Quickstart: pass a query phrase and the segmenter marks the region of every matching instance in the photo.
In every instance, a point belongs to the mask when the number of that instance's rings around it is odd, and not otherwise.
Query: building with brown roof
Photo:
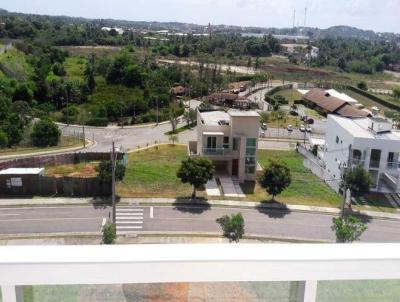
[[[352,118],[367,117],[371,114],[363,110],[358,109],[347,102],[331,95],[329,92],[319,89],[313,89],[303,95],[304,101],[310,106],[315,108],[322,113],[326,115],[329,114],[335,114],[346,117]]]
[[[214,93],[209,96],[208,97],[209,102],[217,105],[232,106],[237,99],[238,99],[238,95],[233,93],[221,92],[223,93]]]

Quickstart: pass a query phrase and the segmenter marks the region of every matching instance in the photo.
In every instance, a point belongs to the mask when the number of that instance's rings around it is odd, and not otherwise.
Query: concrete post
[[[13,285],[3,285],[1,286],[2,302],[17,302],[16,287]]]
[[[305,281],[299,281],[298,294],[297,298],[297,302],[316,302],[317,296],[317,285],[318,281],[314,280],[309,280]]]

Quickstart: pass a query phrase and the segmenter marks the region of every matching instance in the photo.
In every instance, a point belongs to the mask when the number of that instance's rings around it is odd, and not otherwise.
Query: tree
[[[397,87],[393,89],[393,96],[398,99],[400,99],[400,88]]]
[[[268,166],[264,169],[263,174],[260,179],[261,186],[266,189],[266,190],[271,196],[274,201],[275,196],[279,194],[285,190],[289,186],[291,182],[291,176],[290,169],[285,164],[275,161],[270,161]]]
[[[179,169],[177,173],[177,177],[180,178],[183,183],[190,183],[193,187],[192,199],[196,199],[196,189],[200,188],[200,187],[205,185],[208,181],[212,179],[214,175],[214,167],[212,163],[209,159],[200,157],[198,158],[188,158],[187,160],[183,160]]]
[[[111,183],[112,179],[112,170],[111,161],[102,161],[96,169],[98,173],[98,179],[103,183]],[[124,179],[126,167],[119,161],[116,162],[115,171],[115,177],[116,181],[120,181]]]
[[[11,110],[16,114],[17,114],[20,120],[26,125],[30,122],[31,118],[30,115],[32,111],[32,110],[28,103],[24,101],[15,101],[11,106]]]
[[[174,145],[175,145],[175,143],[179,141],[179,139],[178,135],[174,133],[170,133],[168,137],[169,141]]]
[[[33,98],[33,93],[31,89],[25,84],[18,84],[15,90],[12,99],[13,97],[13,101],[24,101],[28,103],[31,103]]]
[[[66,72],[64,68],[63,64],[62,64],[58,62],[57,62],[53,64],[52,69],[53,73],[58,76],[65,76],[66,74]]]
[[[40,147],[56,146],[58,143],[61,135],[61,131],[59,130],[57,125],[52,121],[48,119],[44,119],[34,124],[33,130],[31,134],[31,137],[33,145]]]
[[[357,86],[360,90],[367,91],[368,89],[367,83],[364,81],[362,81],[358,83]]]
[[[345,182],[346,186],[345,190],[350,189],[351,192],[353,196],[358,197],[362,196],[368,193],[369,193],[370,188],[372,183],[368,172],[363,167],[359,166],[358,166],[347,173],[346,172],[345,178]]]
[[[196,123],[197,117],[197,113],[195,109],[191,109],[187,111],[185,111],[184,116],[188,126],[193,125]]]
[[[366,231],[367,227],[360,219],[352,215],[341,217],[333,218],[333,224],[331,228],[335,233],[337,242],[346,243],[352,242],[360,239],[361,235]]]
[[[228,238],[230,242],[233,241],[238,242],[242,237],[245,231],[244,228],[244,221],[243,217],[241,213],[236,213],[238,214],[232,214],[231,216],[225,215],[217,219],[216,220],[216,221],[221,227],[223,231],[223,235],[227,238]]]
[[[176,133],[177,128],[178,124],[178,111],[176,107],[177,106],[171,106],[169,110],[169,119],[172,129],[172,133]]]
[[[86,67],[84,73],[86,81],[86,84],[89,91],[90,96],[91,95],[94,93],[96,85],[95,76],[95,55],[92,53],[86,65]]]
[[[0,130],[0,148],[4,148],[8,147],[8,139],[7,135],[4,131]]]
[[[116,237],[117,237],[116,232],[116,225],[112,223],[108,223],[106,224],[105,224],[102,230],[103,236],[103,241],[102,239],[103,244],[114,244]]]

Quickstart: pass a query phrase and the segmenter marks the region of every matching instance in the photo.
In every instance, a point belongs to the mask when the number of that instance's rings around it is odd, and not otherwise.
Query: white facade
[[[189,152],[190,156],[205,156],[210,158],[215,165],[217,174],[226,174],[233,177],[237,177],[241,183],[247,180],[255,180],[255,175],[257,166],[257,162],[256,158],[259,133],[259,121],[260,117],[258,113],[254,111],[245,111],[231,110],[227,112],[221,111],[198,111],[197,116],[197,142],[189,142]]]
[[[369,172],[373,183],[372,191],[383,192],[400,192],[400,165],[399,161],[400,145],[400,133],[392,130],[390,123],[380,118],[365,118],[351,119],[333,115],[328,115],[327,123],[326,142],[324,153],[324,160],[326,171],[332,178],[340,179],[342,174],[343,168],[347,166],[350,157],[350,162],[353,166],[360,165]]]

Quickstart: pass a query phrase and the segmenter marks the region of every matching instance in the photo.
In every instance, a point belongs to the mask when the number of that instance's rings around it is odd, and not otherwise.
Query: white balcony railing
[[[367,280],[400,279],[400,244],[351,244],[345,245],[331,244],[172,244],[170,245],[126,245],[104,246],[6,246],[0,247],[0,283],[2,291],[2,302],[17,302],[15,286],[32,285],[120,284],[139,283],[213,282],[300,281],[298,301],[316,302],[318,280]]]

